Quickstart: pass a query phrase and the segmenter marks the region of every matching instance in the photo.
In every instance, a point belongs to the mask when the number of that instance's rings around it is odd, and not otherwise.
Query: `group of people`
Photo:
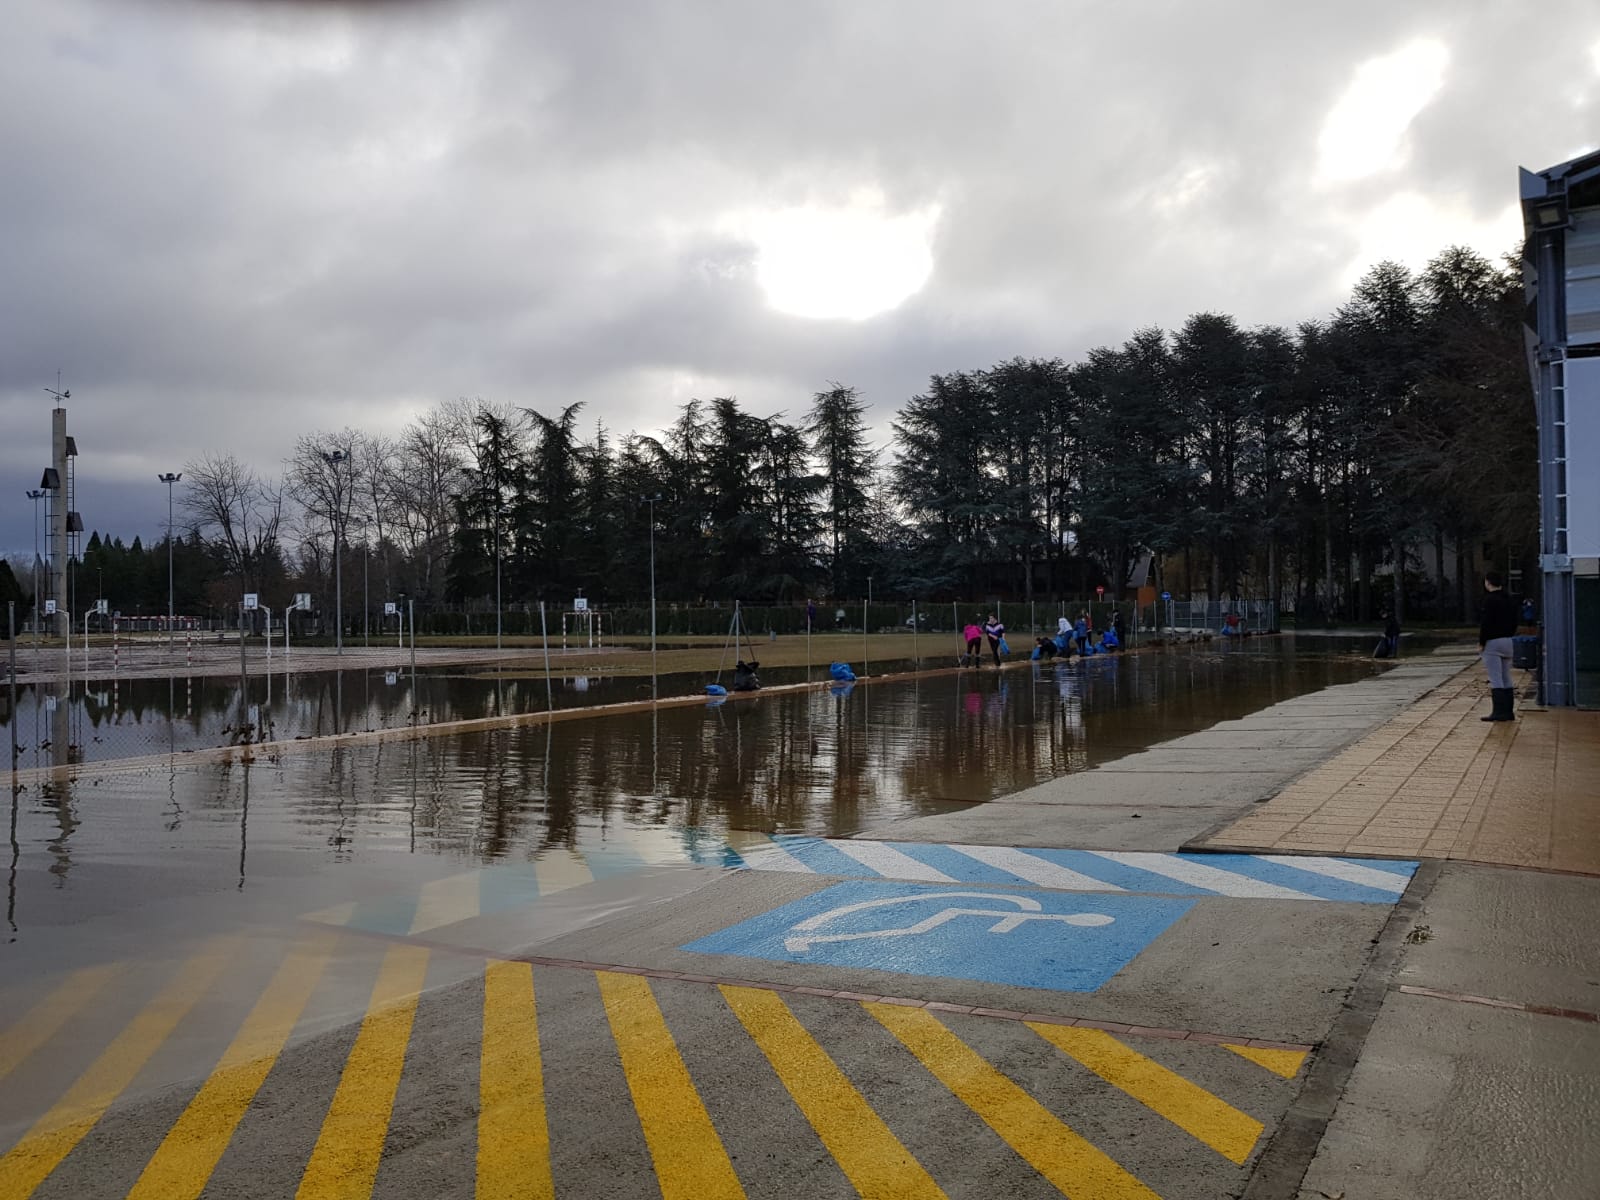
[[[1091,616],[1087,610],[1081,610],[1076,620],[1070,620],[1064,615],[1058,618],[1058,631],[1054,638],[1039,637],[1032,658],[1045,660],[1077,654],[1083,656],[1120,651],[1122,640],[1122,618],[1120,612],[1113,610],[1110,623],[1097,637]]]
[[[1039,637],[1030,657],[1034,660],[1047,660],[1076,654],[1083,656],[1118,651],[1122,643],[1122,615],[1114,611],[1109,626],[1097,635],[1088,610],[1081,610],[1075,621],[1063,615],[1058,620],[1058,631],[1054,638]],[[976,619],[965,626],[963,632],[965,647],[963,664],[982,665],[985,640],[995,666],[1000,665],[1002,655],[1010,653],[1005,638],[1005,626],[991,613],[980,622]]]

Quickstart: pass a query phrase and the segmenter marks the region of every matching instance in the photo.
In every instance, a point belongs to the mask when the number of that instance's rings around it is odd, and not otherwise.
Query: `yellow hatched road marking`
[[[1156,1193],[1053,1115],[1027,1093],[980,1056],[925,1010],[868,1002],[862,1006],[902,1042],[942,1084],[969,1107],[1036,1170],[1072,1200],[1160,1200]]]
[[[413,934],[456,923],[479,915],[480,907],[479,889],[481,872],[476,870],[425,883],[421,887],[417,906],[409,930]]]
[[[1263,1124],[1160,1064],[1131,1049],[1102,1030],[1029,1022],[1029,1028],[1090,1070],[1235,1163],[1241,1165],[1250,1154],[1264,1128]]]
[[[177,1200],[199,1196],[244,1114],[277,1059],[320,978],[338,936],[331,932],[313,936],[286,957],[207,1080],[171,1129],[128,1195],[128,1200]]]
[[[663,1200],[718,1200],[725,1197],[745,1197],[742,1188],[645,978],[597,971],[597,981],[640,1123],[654,1163]]]
[[[46,1042],[102,988],[123,965],[119,963],[77,969],[49,994],[36,1003],[16,1024],[0,1036],[0,1079],[4,1078],[41,1045]]]
[[[219,975],[240,941],[236,937],[212,939],[201,951],[187,960],[164,990],[141,1011],[51,1109],[42,1116],[15,1147],[0,1160],[0,1200],[25,1200],[94,1126],[116,1097],[127,1087],[200,996]]]
[[[549,849],[533,860],[532,865],[540,894],[545,895],[584,885],[593,881],[592,870],[581,855],[561,848]]]
[[[532,967],[526,963],[495,961],[486,966],[481,1052],[476,1191],[477,1200],[550,1200],[554,1195]]]
[[[943,1200],[946,1195],[860,1094],[816,1041],[776,994],[762,990],[722,985],[723,996],[766,1057],[795,1102],[859,1194],[866,1200]]]
[[[1286,1079],[1294,1079],[1308,1055],[1307,1051],[1251,1047],[1242,1045],[1223,1043],[1225,1048]]]
[[[369,1196],[375,1179],[402,1070],[418,998],[425,979],[429,955],[426,949],[403,945],[392,947],[385,956],[365,1015],[296,1195],[304,1200]],[[384,1005],[390,997],[399,997],[395,1003]]]

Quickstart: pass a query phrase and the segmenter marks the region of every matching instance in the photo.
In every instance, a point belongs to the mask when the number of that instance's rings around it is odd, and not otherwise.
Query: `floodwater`
[[[38,929],[172,896],[290,890],[309,904],[339,872],[387,878],[534,858],[556,849],[580,852],[609,840],[661,838],[678,845],[717,844],[728,829],[844,836],[895,817],[940,812],[1003,795],[1381,668],[1353,657],[1296,654],[1282,641],[1262,639],[1241,645],[945,673],[898,681],[738,697],[689,706],[639,710],[504,729],[334,747],[308,742],[246,763],[199,763],[180,754],[133,772],[84,766],[70,782],[22,782],[13,789],[6,921],[12,942]],[[537,692],[501,698],[494,680],[441,673],[417,679],[432,715],[489,715],[498,704],[543,708],[544,679],[501,682]],[[327,680],[307,678],[305,689],[274,700],[279,737],[330,704]],[[408,720],[410,692],[393,698],[381,676],[334,690],[371,689],[364,711]],[[168,680],[128,687],[125,714],[167,713]],[[207,712],[223,721],[241,698],[195,680]],[[635,698],[638,679],[591,685],[590,700]],[[151,746],[118,742],[121,755],[163,750],[158,737]],[[164,738],[172,724],[163,717],[147,723]],[[179,679],[168,703],[185,704]],[[99,727],[85,717],[83,738]]]

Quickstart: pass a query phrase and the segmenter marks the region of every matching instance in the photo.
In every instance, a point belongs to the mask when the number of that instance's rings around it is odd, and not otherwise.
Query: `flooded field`
[[[43,912],[52,923],[121,903],[147,903],[163,889],[243,892],[269,878],[315,896],[318,876],[343,870],[406,873],[405,860],[478,864],[534,859],[553,848],[585,852],[609,842],[648,862],[654,838],[680,848],[729,829],[845,835],[890,818],[982,802],[1327,685],[1363,677],[1380,668],[1350,656],[1300,655],[1266,639],[1236,647],[1188,649],[1003,670],[964,670],[893,682],[777,693],[488,731],[332,748],[309,743],[244,764],[207,764],[174,752],[165,765],[129,772],[84,768],[72,782],[22,783],[12,797],[8,920],[15,931]],[[403,719],[412,693],[391,693],[381,678],[299,680],[271,711],[279,730]],[[434,715],[488,715],[514,703],[543,708],[544,679],[507,680],[441,673],[418,678],[418,695]],[[208,680],[185,720],[226,722],[240,698]],[[166,680],[136,689],[154,707],[125,709],[152,732],[184,727],[163,719]],[[584,697],[633,699],[640,681],[592,682]],[[48,764],[51,749],[28,747],[20,765]],[[181,705],[185,687],[177,680],[169,693]],[[85,716],[81,737],[101,727]],[[139,895],[117,898],[138,878]],[[581,693],[564,681],[567,702]]]

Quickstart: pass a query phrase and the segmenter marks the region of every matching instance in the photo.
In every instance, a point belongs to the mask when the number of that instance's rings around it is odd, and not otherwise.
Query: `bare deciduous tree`
[[[211,454],[185,464],[181,507],[195,530],[219,553],[228,574],[238,579],[242,591],[261,590],[267,582],[267,568],[280,562],[279,532],[283,511],[282,487],[264,480],[232,454]]]

